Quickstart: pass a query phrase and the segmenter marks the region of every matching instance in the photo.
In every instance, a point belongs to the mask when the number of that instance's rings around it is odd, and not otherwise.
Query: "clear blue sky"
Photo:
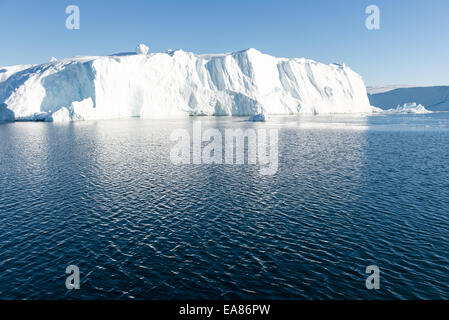
[[[367,85],[403,84],[426,85],[449,84],[449,0],[294,0],[290,1],[276,0],[224,0],[220,1],[188,0],[183,1],[119,0],[43,0],[39,1],[11,0],[0,0],[0,66],[47,62],[52,55],[58,58],[80,55],[104,55],[117,52],[133,51],[138,43],[145,43],[150,46],[150,51],[162,51],[179,48],[197,53],[214,53],[234,51],[252,47],[269,54],[287,57],[305,57],[327,63],[344,62],[362,75]],[[71,4],[79,5],[81,13],[81,29],[69,31],[65,27],[65,7]],[[381,29],[376,31],[365,29],[365,9],[370,3],[380,6]]]

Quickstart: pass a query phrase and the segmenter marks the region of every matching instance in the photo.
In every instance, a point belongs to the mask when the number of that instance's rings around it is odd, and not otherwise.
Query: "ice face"
[[[369,103],[365,86],[360,76],[343,64],[327,65],[303,58],[299,59],[277,58],[252,49],[227,54],[197,55],[179,50],[162,53],[138,54],[120,54],[108,56],[63,59],[36,66],[25,66],[2,68],[7,74],[0,83],[0,102],[6,105],[2,112],[5,118],[30,119],[36,114],[47,113],[52,118],[74,120],[134,117],[146,117],[155,118],[194,115],[223,115],[248,116],[260,114],[333,113],[371,113],[372,109]],[[51,116],[63,107],[70,111],[61,113]],[[139,52],[144,53],[146,48],[141,48]]]

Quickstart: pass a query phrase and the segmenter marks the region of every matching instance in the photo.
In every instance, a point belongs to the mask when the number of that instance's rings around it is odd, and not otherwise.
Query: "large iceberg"
[[[219,115],[248,116],[260,114],[333,113],[372,113],[364,83],[361,77],[344,64],[324,64],[303,58],[277,58],[252,49],[227,54],[199,55],[179,50],[148,54],[125,53],[108,56],[90,56],[56,60],[40,65],[0,68],[0,120],[46,120],[61,121],[133,117],[156,118],[189,115]],[[141,45],[137,51],[143,53],[148,48]]]

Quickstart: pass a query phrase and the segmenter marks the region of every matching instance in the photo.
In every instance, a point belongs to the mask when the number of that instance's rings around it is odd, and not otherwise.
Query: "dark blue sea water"
[[[274,176],[260,175],[258,165],[175,165],[170,162],[170,134],[174,129],[191,128],[193,119],[100,121],[63,124],[43,123],[0,123],[0,299],[54,299],[65,298],[88,299],[189,299],[194,298],[227,299],[232,298],[329,299],[406,299],[449,298],[449,112],[424,115],[277,117],[266,123],[248,123],[239,118],[201,118],[204,127],[227,128],[279,128],[279,169]],[[81,273],[81,290],[67,290],[65,268],[72,264],[79,266]],[[381,270],[379,290],[367,290],[365,268],[376,264]]]

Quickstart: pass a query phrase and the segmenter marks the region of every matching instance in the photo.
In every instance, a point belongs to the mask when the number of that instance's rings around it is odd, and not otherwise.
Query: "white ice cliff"
[[[80,57],[59,60],[35,66],[0,67],[0,120],[48,120],[59,121],[135,117],[153,118],[189,115],[222,115],[249,116],[259,114],[333,113],[372,113],[365,86],[361,77],[344,64],[324,64],[302,58],[277,58],[252,49],[227,54],[207,55],[198,55],[180,50],[146,54],[147,46],[138,46],[137,53],[127,53],[108,56]]]

